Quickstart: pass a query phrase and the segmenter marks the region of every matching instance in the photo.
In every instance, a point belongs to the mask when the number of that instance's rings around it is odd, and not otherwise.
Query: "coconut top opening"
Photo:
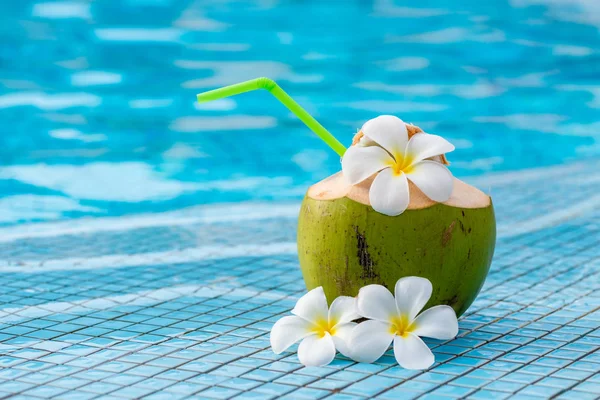
[[[333,200],[345,197],[365,205],[370,205],[369,196],[369,190],[374,178],[374,176],[358,184],[353,186],[347,183],[341,171],[317,183],[309,188],[307,196],[316,200]],[[480,190],[460,180],[455,178],[454,183],[453,191],[450,199],[443,203],[444,205],[460,208],[483,208],[488,207],[491,203],[491,198]],[[410,200],[408,208],[410,210],[421,209],[430,207],[438,203],[430,199],[409,180]]]

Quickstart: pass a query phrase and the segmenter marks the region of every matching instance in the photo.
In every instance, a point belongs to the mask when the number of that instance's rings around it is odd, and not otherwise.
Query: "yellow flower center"
[[[413,168],[412,163],[412,159],[408,157],[404,157],[403,155],[399,154],[394,154],[394,160],[390,160],[388,164],[391,168],[395,177],[402,173],[409,174]]]
[[[323,337],[327,333],[333,336],[336,332],[335,325],[338,323],[335,321],[329,321],[324,318],[319,318],[314,324],[312,331],[318,335],[319,337]]]
[[[400,336],[405,337],[416,327],[409,320],[407,315],[401,315],[399,316],[395,316],[390,319],[391,326],[390,329],[390,333]]]

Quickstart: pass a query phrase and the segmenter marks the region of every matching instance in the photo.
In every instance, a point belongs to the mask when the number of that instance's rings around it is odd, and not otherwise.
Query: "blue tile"
[[[491,383],[485,386],[485,389],[495,391],[511,393],[514,393],[526,386],[525,383],[514,382],[502,380],[500,380]]]
[[[269,382],[274,380],[286,374],[280,372],[264,370],[258,369],[241,376],[244,378],[256,380],[264,382]]]
[[[111,396],[115,396],[115,398],[136,398],[143,397],[155,391],[149,388],[144,388],[136,386],[130,386],[115,391],[111,393]]]
[[[325,367],[304,367],[294,372],[299,374],[312,376],[319,377],[324,377],[330,375],[332,375],[335,371],[335,370]],[[270,371],[260,370],[263,372],[273,372],[275,371]]]
[[[28,373],[29,372],[25,370],[21,370],[10,368],[6,368],[1,370],[0,371],[0,379],[6,380],[10,380],[15,379],[20,376],[24,375]]]
[[[228,377],[224,376],[208,374],[201,374],[196,376],[189,379],[187,380],[190,382],[210,386],[216,385],[229,379]]]
[[[403,379],[407,379],[418,375],[422,372],[413,370],[408,370],[403,368],[398,365],[387,369],[385,369],[378,373],[378,375],[389,377]]]
[[[396,387],[377,396],[377,399],[388,400],[404,399],[409,400],[415,399],[421,395],[421,393],[415,392],[409,392],[404,390],[399,387]],[[356,399],[362,399],[362,397],[356,397]]]
[[[509,398],[510,393],[496,391],[483,389],[471,394],[468,398],[475,400],[503,400]]]
[[[154,376],[161,378],[176,381],[182,381],[186,379],[191,378],[199,373],[191,371],[186,371],[174,369],[170,369],[156,375]]]
[[[17,393],[22,392],[35,386],[34,384],[30,383],[22,382],[18,381],[14,380],[16,381],[4,381],[0,382],[0,391],[8,393]]]
[[[249,367],[242,367],[234,365],[228,364],[211,371],[212,374],[217,375],[223,375],[232,377],[237,376],[241,376],[253,369]]]
[[[600,394],[600,382],[583,382],[572,389],[583,392],[595,394],[597,395]]]
[[[444,345],[438,347],[434,349],[434,353],[445,353],[453,355],[457,355],[462,354],[468,351],[468,349],[463,347],[457,346],[448,345]]]
[[[85,379],[94,380],[98,380],[103,379],[109,376],[113,375],[113,373],[104,371],[91,369],[92,370],[87,370],[79,372],[76,374],[72,376],[74,376]]]
[[[127,370],[128,375],[129,374],[136,375],[147,377],[153,376],[165,370],[165,368],[149,366],[147,365],[140,365]]]
[[[66,377],[57,379],[54,376],[54,380],[51,382],[51,386],[54,386],[69,389],[75,389],[90,383],[90,381],[83,379],[71,377]]]
[[[81,391],[89,392],[99,394],[107,394],[116,390],[120,388],[120,386],[115,384],[111,384],[106,382],[94,382],[80,388]]]
[[[571,363],[573,361],[572,360],[556,358],[552,357],[542,357],[534,362],[532,365],[549,366],[547,367],[561,368]]]
[[[67,389],[48,386],[38,386],[40,387],[33,388],[23,392],[23,395],[40,397],[45,398],[53,397],[60,395],[66,391]]]
[[[473,369],[472,367],[464,366],[460,365],[442,364],[437,366],[436,366],[431,369],[434,372],[446,374],[457,375],[462,375]]]
[[[485,360],[463,356],[460,356],[455,358],[450,361],[450,364],[454,364],[459,365],[471,367],[477,367],[482,365],[485,364]]]
[[[468,387],[459,386],[455,386],[450,384],[439,387],[431,393],[437,395],[452,397],[458,398],[463,397],[474,391],[474,388]]]
[[[45,362],[37,361],[28,361],[24,363],[20,363],[15,366],[15,368],[30,371],[37,371],[42,370],[49,367],[53,365],[53,364]]]
[[[356,372],[345,370],[337,372],[328,375],[328,378],[341,380],[349,382],[355,382],[364,378],[368,376],[368,375],[364,373]]]
[[[519,393],[521,395],[528,395],[538,397],[542,396],[545,397],[550,398],[560,393],[563,389],[555,387],[546,386],[542,386],[541,383],[523,388]]]
[[[480,348],[466,352],[465,354],[466,356],[480,358],[486,360],[490,360],[498,357],[504,354],[500,351],[492,350],[478,349]]]
[[[565,379],[553,377],[548,377],[543,379],[536,383],[539,385],[554,387],[558,388],[565,389],[569,388],[577,384],[577,382],[569,379]]]
[[[347,369],[352,371],[370,373],[375,373],[387,369],[391,365],[397,364],[393,360],[393,355],[392,350],[389,350],[387,354],[383,356],[373,364],[361,363],[355,363],[347,368]]]
[[[557,398],[562,400],[571,399],[573,395],[574,397],[575,395],[578,400],[597,400],[597,395],[592,393],[577,391],[569,391],[557,397]]]
[[[172,385],[173,381],[168,380],[154,377],[152,378],[144,379],[136,384],[137,386],[145,388],[149,388],[157,390],[160,390]]]
[[[515,352],[514,353],[510,353],[503,356],[498,359],[501,361],[507,361],[526,364],[538,359],[538,356],[532,355],[523,354]]]
[[[582,370],[586,371],[597,372],[598,370],[598,364],[581,361],[577,361],[567,366],[570,368],[578,370]]]
[[[530,384],[540,380],[542,376],[535,374],[527,373],[522,369],[508,374],[502,377],[502,381],[508,381],[522,383]]]
[[[262,382],[248,379],[240,378],[234,378],[219,383],[219,386],[235,389],[242,391],[245,391],[256,387],[263,384]]]
[[[326,379],[321,379],[316,381],[308,386],[309,387],[319,389],[337,391],[343,389],[351,384],[348,382],[333,379],[329,379],[325,378]]]
[[[421,396],[420,399],[433,400],[447,400],[454,397],[438,394],[433,393],[429,393]]]
[[[295,387],[287,385],[274,383],[268,383],[260,385],[253,390],[254,392],[263,393],[267,395],[277,396],[286,394],[296,389]]]
[[[122,386],[125,385],[130,385],[139,382],[145,378],[141,376],[131,375],[124,373],[118,373],[113,375],[110,375],[102,380],[104,382],[110,383]]]
[[[363,398],[361,397],[360,397],[343,393],[335,393],[328,397],[329,399],[340,400],[360,400]]]
[[[97,395],[93,393],[77,391],[69,391],[68,394],[69,399],[78,400],[88,400],[90,399],[97,398]]]
[[[396,393],[397,392],[409,391],[411,392],[424,393],[433,389],[437,387],[441,382],[431,382],[409,381],[405,381],[392,390]]]
[[[302,368],[302,365],[293,363],[281,362],[275,362],[266,365],[262,367],[263,369],[276,371],[288,373],[299,369]]]
[[[281,398],[289,397],[291,399],[308,399],[306,400],[315,399],[320,399],[332,393],[331,392],[323,390],[308,388],[300,388],[290,393],[286,396]],[[329,397],[332,398],[332,396]]]
[[[275,383],[279,383],[288,385],[299,386],[305,386],[312,382],[318,380],[318,378],[306,375],[294,374],[288,374],[274,380]],[[331,375],[328,377],[333,379]]]
[[[497,370],[507,372],[513,371],[518,368],[522,367],[522,364],[506,361],[499,360],[495,360],[488,363],[483,366],[486,369]]]
[[[173,392],[160,391],[148,395],[144,397],[144,400],[176,400],[181,399],[185,397],[185,395],[172,393]]]
[[[207,388],[207,386],[191,382],[178,382],[166,388],[165,392],[169,393],[173,393],[180,394],[185,396],[187,395],[191,395]]]
[[[489,383],[489,381],[487,380],[468,377],[460,377],[452,381],[452,385],[461,386],[472,388],[479,388]]]
[[[562,369],[553,373],[552,376],[555,377],[575,380],[577,381],[581,381],[593,375],[593,371],[588,371],[575,369],[567,367],[567,368]]]
[[[50,381],[56,380],[56,376],[52,375],[53,374],[37,373],[32,373],[26,375],[19,378],[18,379],[25,382],[31,383],[44,384]]]
[[[204,373],[217,368],[220,364],[206,362],[202,361],[193,361],[186,364],[179,366],[179,369],[192,371],[200,373],[200,372]]]
[[[506,375],[508,372],[497,370],[490,370],[481,368],[472,371],[463,376],[467,377],[486,380],[494,380]]]
[[[373,396],[395,386],[401,382],[401,380],[382,376],[371,376],[344,389],[346,393],[361,395],[366,397]]]
[[[5,355],[0,357],[0,367],[3,368],[9,367],[26,361],[25,359]]]
[[[534,226],[537,220],[593,194],[595,188],[578,181],[576,191],[569,185],[558,188],[563,195],[547,202],[539,199],[548,195],[546,187],[535,180],[519,181],[539,172],[528,172],[494,188],[500,233],[494,263],[480,296],[460,321],[459,337],[451,341],[426,340],[436,354],[436,364],[428,371],[410,371],[397,366],[391,350],[373,364],[356,363],[339,355],[328,367],[306,368],[297,361],[297,344],[278,356],[270,350],[269,330],[280,315],[286,315],[306,289],[294,254],[219,259],[219,248],[228,248],[233,238],[243,243],[285,243],[295,241],[295,217],[241,221],[214,224],[195,223],[199,216],[185,214],[185,226],[146,227],[130,231],[116,218],[119,229],[113,233],[110,227],[80,235],[39,237],[12,243],[13,249],[0,242],[0,253],[6,257],[41,260],[93,259],[114,253],[138,259],[136,254],[193,249],[200,245],[212,246],[215,258],[171,265],[116,265],[106,268],[53,270],[29,273],[13,272],[0,275],[0,309],[36,305],[31,314],[0,316],[0,397],[23,393],[38,397],[81,398],[170,398],[292,398],[352,400],[376,396],[383,399],[408,398],[442,399],[453,398],[494,399],[561,398],[595,399],[600,388],[600,346],[599,277],[596,227],[600,213],[593,210],[550,226]],[[531,228],[531,233],[508,237],[511,226]],[[131,297],[122,304],[109,301],[106,296]],[[66,225],[75,227],[84,222],[74,219]],[[558,186],[562,178],[556,173],[552,182]],[[593,168],[589,180],[597,181]],[[521,193],[533,193],[534,197],[521,197]],[[153,215],[143,217],[143,221],[153,220]],[[208,140],[206,150],[214,152]],[[115,208],[127,207],[115,201]]]

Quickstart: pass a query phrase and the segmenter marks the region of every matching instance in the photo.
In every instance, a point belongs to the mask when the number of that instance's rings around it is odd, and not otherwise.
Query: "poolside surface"
[[[294,2],[111,1],[97,2],[1,2],[2,38],[0,61],[0,398],[23,399],[230,399],[336,399],[599,399],[600,395],[600,131],[599,8],[593,1],[452,2],[436,1],[422,7],[385,1],[347,3],[326,0],[310,6]],[[296,254],[295,233],[300,200],[309,185],[339,170],[339,158],[265,93],[256,93],[196,106],[195,93],[262,75],[273,78],[346,145],[364,121],[384,112],[395,114],[453,142],[458,149],[450,156],[454,175],[492,194],[498,222],[498,241],[490,274],[477,300],[459,321],[460,331],[455,341],[428,341],[437,363],[427,371],[408,371],[396,365],[391,351],[374,364],[358,364],[340,356],[323,368],[303,368],[293,350],[276,356],[269,348],[269,329],[305,292]]]

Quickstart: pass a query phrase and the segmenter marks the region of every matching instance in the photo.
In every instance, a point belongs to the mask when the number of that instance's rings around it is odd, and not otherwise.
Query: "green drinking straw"
[[[342,144],[303,108],[295,101],[275,82],[269,78],[261,77],[198,94],[197,99],[199,103],[207,102],[232,96],[243,93],[261,89],[267,90],[304,123],[309,128],[341,157],[347,149]]]

